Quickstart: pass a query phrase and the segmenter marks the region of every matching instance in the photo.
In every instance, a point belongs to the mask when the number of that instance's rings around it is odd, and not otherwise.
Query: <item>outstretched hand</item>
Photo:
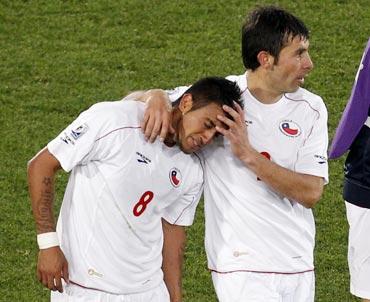
[[[253,150],[249,142],[247,130],[247,125],[245,121],[245,115],[243,109],[236,103],[234,103],[235,109],[225,105],[223,106],[223,110],[230,115],[232,119],[222,115],[218,115],[217,118],[229,128],[227,129],[217,126],[216,125],[216,130],[227,138],[230,142],[232,151],[236,157],[237,157],[241,160],[249,154]]]
[[[63,278],[66,283],[69,283],[68,263],[62,251],[59,246],[55,246],[47,249],[42,249],[39,251],[37,267],[37,278],[43,285],[51,290],[56,291],[63,292],[62,282],[61,279]]]

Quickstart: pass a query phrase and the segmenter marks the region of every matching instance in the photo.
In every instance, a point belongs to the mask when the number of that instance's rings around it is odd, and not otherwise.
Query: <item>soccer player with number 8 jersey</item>
[[[196,207],[203,189],[203,172],[201,163],[195,152],[212,141],[217,132],[215,127],[227,127],[216,118],[223,114],[222,105],[233,106],[240,103],[240,91],[236,84],[222,78],[211,77],[200,80],[179,97],[171,111],[174,134],[169,134],[163,143],[150,144],[145,139],[140,128],[146,105],[142,103],[130,100],[98,103],[85,111],[31,160],[28,169],[29,188],[37,231],[37,238],[40,250],[37,271],[39,281],[52,290],[51,301],[100,301],[163,302],[172,301],[181,301],[181,267],[185,236],[184,227],[192,224]],[[56,229],[54,224],[52,207],[53,203],[55,174],[61,168],[70,174]]]

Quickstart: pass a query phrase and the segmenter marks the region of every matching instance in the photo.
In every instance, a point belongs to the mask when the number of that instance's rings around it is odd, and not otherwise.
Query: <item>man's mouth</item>
[[[192,136],[193,145],[193,149],[197,150],[201,148],[201,146],[200,142],[199,142],[193,137]]]

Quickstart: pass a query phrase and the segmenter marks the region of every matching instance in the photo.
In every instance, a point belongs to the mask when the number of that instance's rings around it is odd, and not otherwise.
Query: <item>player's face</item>
[[[225,115],[220,105],[213,103],[209,104],[196,110],[188,111],[182,115],[182,119],[180,122],[178,130],[178,143],[182,151],[186,153],[191,153],[197,151],[204,146],[211,143],[214,137],[218,134],[215,128],[216,125],[222,127],[221,122],[217,119],[217,115]]]
[[[304,83],[304,78],[314,67],[308,52],[309,42],[310,41],[301,39],[298,35],[292,40],[290,41],[288,45],[283,48],[280,52],[278,62],[272,66],[271,75],[271,83],[274,87],[279,93],[294,92]]]

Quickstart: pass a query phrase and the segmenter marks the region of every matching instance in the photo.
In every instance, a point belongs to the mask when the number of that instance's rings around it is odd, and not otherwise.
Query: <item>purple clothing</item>
[[[367,118],[370,105],[370,39],[369,39],[366,46],[352,90],[351,96],[347,104],[342,116],[334,137],[332,143],[329,153],[329,158],[333,159],[341,156],[348,150],[362,127]]]

